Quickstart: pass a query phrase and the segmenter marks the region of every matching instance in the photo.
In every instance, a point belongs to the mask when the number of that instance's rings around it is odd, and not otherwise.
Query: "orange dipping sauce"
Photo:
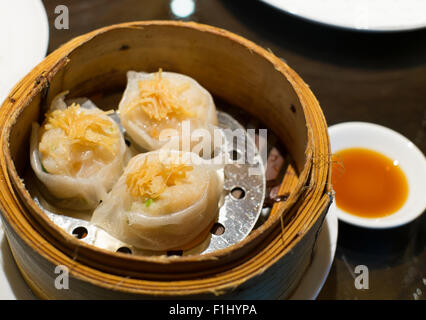
[[[368,149],[360,148],[351,148],[340,151],[333,155],[332,176],[332,182],[335,193],[335,198],[337,207],[351,214],[368,218],[376,218],[386,216],[395,212],[401,208],[407,199],[409,187],[405,175],[398,165],[398,163],[379,153]]]

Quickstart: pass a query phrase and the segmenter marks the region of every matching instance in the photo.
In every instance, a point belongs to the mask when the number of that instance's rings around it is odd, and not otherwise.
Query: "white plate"
[[[43,4],[40,0],[0,0],[0,104],[6,98],[9,92],[18,81],[43,59],[47,51],[49,35],[48,20]]]
[[[349,148],[367,148],[378,152],[397,162],[407,179],[409,190],[408,198],[402,207],[396,212],[388,216],[377,218],[363,218],[348,213],[338,208],[337,211],[338,218],[347,223],[363,227],[372,228],[388,228],[400,226],[410,222],[415,219],[425,211],[426,207],[426,198],[425,194],[426,186],[426,159],[420,150],[410,141],[400,134],[388,128],[376,124],[361,122],[348,122],[330,126],[329,131],[332,153]]]
[[[338,231],[338,221],[335,203],[333,202],[330,207],[326,217],[321,231],[318,237],[316,250],[312,262],[302,279],[297,288],[290,297],[290,300],[312,300],[316,299],[322,288],[327,278],[333,262],[337,245]]]
[[[328,276],[334,257],[336,248],[338,231],[338,222],[334,202],[330,208],[317,241],[317,245],[313,260],[300,283],[290,299],[295,300],[311,300],[316,299]],[[5,237],[0,220],[0,300],[36,299],[20,274],[17,268]]]
[[[6,238],[4,234],[2,222],[0,218],[0,300],[15,300],[19,299],[30,300],[36,299],[36,298],[23,279],[15,263]]]
[[[47,51],[49,36],[48,19],[43,5],[40,0],[2,0],[0,3],[0,104],[1,104],[15,84],[43,59]],[[0,299],[35,299],[33,295],[22,278],[15,264],[9,249],[6,238],[4,237],[0,222]]]
[[[286,12],[309,20],[329,25],[351,29],[370,31],[396,31],[420,29],[426,27],[426,0],[262,0],[262,1]]]

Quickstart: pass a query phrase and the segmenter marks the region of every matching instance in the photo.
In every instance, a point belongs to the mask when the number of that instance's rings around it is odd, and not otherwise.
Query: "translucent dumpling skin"
[[[124,173],[107,197],[95,211],[92,218],[92,222],[127,244],[143,249],[158,251],[181,248],[192,241],[216,219],[222,187],[221,181],[215,169],[203,164],[197,164],[181,156],[185,154],[178,151],[169,151],[169,155],[166,160],[162,158],[161,151],[154,151],[132,157]],[[194,157],[199,158],[194,154],[190,155]]]
[[[44,122],[41,127],[37,123],[33,123],[30,155],[31,165],[36,175],[55,199],[55,204],[61,207],[68,207],[79,210],[93,209],[112,187],[124,169],[126,157],[126,144],[117,124],[109,117],[107,112],[101,110],[88,100],[81,105],[76,103],[69,105],[64,103],[64,93],[55,98]]]
[[[149,151],[158,149],[165,145],[170,137],[180,135],[183,121],[189,122],[191,131],[201,128],[209,130],[218,124],[215,105],[209,92],[193,79],[187,76],[170,72],[164,72],[160,69],[158,73],[149,73],[129,71],[127,74],[128,80],[127,86],[119,105],[121,123],[130,137],[143,149]]]

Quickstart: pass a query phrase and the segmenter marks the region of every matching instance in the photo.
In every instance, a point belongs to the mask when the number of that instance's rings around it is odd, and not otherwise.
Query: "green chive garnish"
[[[41,163],[41,167],[43,172],[48,173],[48,172],[41,162],[39,163]]]
[[[154,199],[150,198],[145,201],[145,206],[148,207],[152,204],[153,200]]]

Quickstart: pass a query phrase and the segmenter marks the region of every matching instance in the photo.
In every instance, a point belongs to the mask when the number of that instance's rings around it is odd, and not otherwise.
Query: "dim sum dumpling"
[[[127,86],[119,105],[121,123],[132,140],[142,148],[149,151],[159,149],[169,141],[167,137],[176,135],[167,133],[165,139],[160,135],[165,133],[168,128],[180,133],[183,121],[188,120],[191,131],[201,128],[211,130],[213,126],[217,126],[218,122],[215,105],[209,92],[193,79],[180,73],[164,72],[160,69],[158,73],[150,73],[129,71],[127,75],[128,79]]]
[[[186,156],[190,154],[198,160],[202,159],[193,153],[170,150],[166,158],[162,158],[160,150],[137,155],[131,159],[123,174],[106,198],[95,211],[92,217],[92,222],[123,242],[141,249],[157,251],[176,249],[188,244],[200,235],[216,219],[219,207],[219,202],[222,189],[222,180],[215,168],[206,164],[196,164]]]
[[[50,109],[46,114],[46,119],[40,128],[39,123],[33,123],[30,146],[30,159],[33,170],[38,178],[46,188],[57,206],[81,210],[94,209],[111,188],[123,171],[127,157],[127,148],[122,134],[116,122],[105,112],[97,108],[91,101],[86,99],[83,104],[74,103],[69,106],[64,101],[67,91],[57,96],[53,101]]]

